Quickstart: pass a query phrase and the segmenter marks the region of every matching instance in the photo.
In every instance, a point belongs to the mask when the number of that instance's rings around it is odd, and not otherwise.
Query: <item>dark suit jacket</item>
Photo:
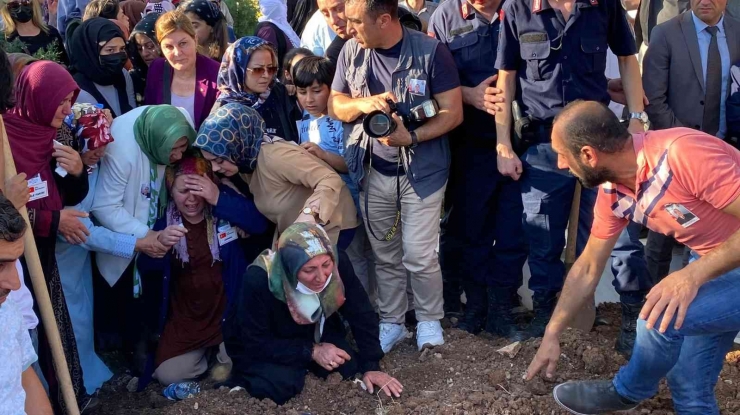
[[[659,25],[677,16],[681,13],[690,9],[690,0],[641,0],[636,17],[635,28],[635,34],[638,50],[643,42],[646,46],[653,39],[650,37],[654,28]]]
[[[217,80],[220,64],[216,61],[208,57],[198,54],[196,62],[196,83],[194,102],[195,126],[196,132],[201,124],[209,114],[218,96]],[[164,58],[159,58],[152,63],[148,70],[147,81],[145,93],[145,105],[171,104],[168,102],[163,102],[164,98]]]
[[[657,130],[683,126],[700,130],[703,119],[703,109],[705,93],[704,78],[698,40],[691,12],[688,11],[658,26],[653,30],[649,48],[643,60],[643,85],[649,104],[646,109],[653,127]],[[740,21],[724,15],[724,27],[732,64],[740,58]]]

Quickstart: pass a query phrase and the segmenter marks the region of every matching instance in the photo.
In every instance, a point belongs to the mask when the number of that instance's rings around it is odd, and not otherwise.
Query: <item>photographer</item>
[[[459,78],[450,51],[437,40],[402,26],[397,16],[397,0],[348,0],[346,6],[347,32],[354,38],[347,42],[340,55],[329,102],[329,116],[345,123],[345,158],[351,179],[361,185],[360,203],[376,261],[380,317],[380,343],[385,353],[405,337],[404,314],[408,308],[405,288],[408,270],[414,295],[417,321],[417,344],[419,348],[444,344],[439,318],[443,318],[442,279],[436,251],[441,205],[449,171],[450,152],[446,134],[462,121],[462,101]],[[377,110],[390,114],[391,110],[388,100],[394,102],[398,112],[391,114],[396,127],[388,136],[374,139],[363,132],[363,116]],[[433,98],[438,103],[438,113],[428,120],[404,124],[400,114],[411,118],[411,109]]]

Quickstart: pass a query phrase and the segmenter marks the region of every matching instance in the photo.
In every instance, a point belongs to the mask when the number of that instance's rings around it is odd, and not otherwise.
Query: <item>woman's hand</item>
[[[313,346],[312,359],[323,368],[331,372],[335,370],[347,361],[351,360],[351,358],[347,352],[329,343],[320,343]]]
[[[71,147],[54,142],[54,151],[52,155],[57,161],[61,167],[74,176],[78,176],[83,172],[84,165],[78,152]]]
[[[157,240],[160,232],[149,230],[144,238],[137,239],[135,249],[137,252],[141,252],[153,258],[163,258],[169,249]]]
[[[390,397],[392,396],[399,397],[403,390],[403,387],[398,380],[383,372],[377,371],[367,371],[363,377],[363,382],[367,388],[368,393],[374,393],[374,385],[379,387],[386,395]]]
[[[179,242],[180,238],[184,237],[188,233],[187,229],[183,226],[179,225],[171,225],[166,228],[158,234],[157,239],[160,243],[168,249],[170,248]]]
[[[88,218],[88,213],[72,209],[65,209],[60,211],[60,215],[58,231],[68,243],[77,245],[85,242],[87,237],[90,233],[88,229],[78,218]]]
[[[25,173],[21,173],[6,180],[4,189],[2,193],[13,205],[17,210],[24,206],[30,200],[30,192],[26,178],[27,177]]]
[[[216,184],[208,178],[198,175],[191,174],[185,176],[185,183],[186,187],[193,195],[202,197],[208,203],[213,206],[217,205],[220,193]]]

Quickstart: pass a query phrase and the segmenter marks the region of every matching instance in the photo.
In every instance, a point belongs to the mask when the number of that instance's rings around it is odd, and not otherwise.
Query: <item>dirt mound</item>
[[[451,328],[445,331],[446,344],[423,354],[418,353],[412,340],[403,343],[381,362],[381,367],[402,382],[405,394],[399,399],[390,399],[383,395],[370,395],[351,382],[324,381],[309,374],[303,393],[280,408],[271,401],[257,401],[243,391],[230,393],[226,390],[214,390],[209,382],[203,384],[204,392],[195,397],[174,404],[160,397],[161,388],[152,386],[144,393],[132,394],[123,389],[103,391],[100,396],[103,404],[101,414],[154,414],[177,415],[212,414],[298,415],[309,414],[372,414],[376,415],[425,414],[503,414],[507,415],[564,414],[551,397],[552,389],[559,382],[574,379],[593,379],[611,377],[625,361],[613,348],[618,333],[620,318],[619,306],[611,304],[600,308],[601,314],[611,323],[587,333],[569,330],[561,338],[561,358],[555,380],[537,379],[526,384],[521,378],[540,344],[539,338],[525,342],[513,359],[495,352],[508,344],[504,339],[475,336]],[[716,391],[722,414],[740,414],[740,351],[728,354]],[[663,415],[673,413],[670,395],[664,381],[658,395],[629,413]]]

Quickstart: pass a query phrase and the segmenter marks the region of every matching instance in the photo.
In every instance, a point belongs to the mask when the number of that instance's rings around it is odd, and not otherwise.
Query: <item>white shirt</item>
[[[8,300],[12,300],[17,306],[23,317],[23,326],[25,330],[30,330],[35,329],[38,325],[39,321],[33,309],[33,299],[31,294],[24,281],[24,274],[20,260],[16,260],[16,267],[21,285],[20,289],[11,292],[8,296]]]
[[[28,331],[23,326],[21,313],[16,303],[9,297],[0,307],[0,355],[4,361],[0,365],[0,415],[25,415],[25,399],[26,395],[22,385],[22,373],[32,365],[37,359]]]
[[[306,24],[301,37],[301,46],[310,50],[317,56],[325,56],[325,52],[336,36],[336,35],[327,23],[324,17],[318,9]]]

